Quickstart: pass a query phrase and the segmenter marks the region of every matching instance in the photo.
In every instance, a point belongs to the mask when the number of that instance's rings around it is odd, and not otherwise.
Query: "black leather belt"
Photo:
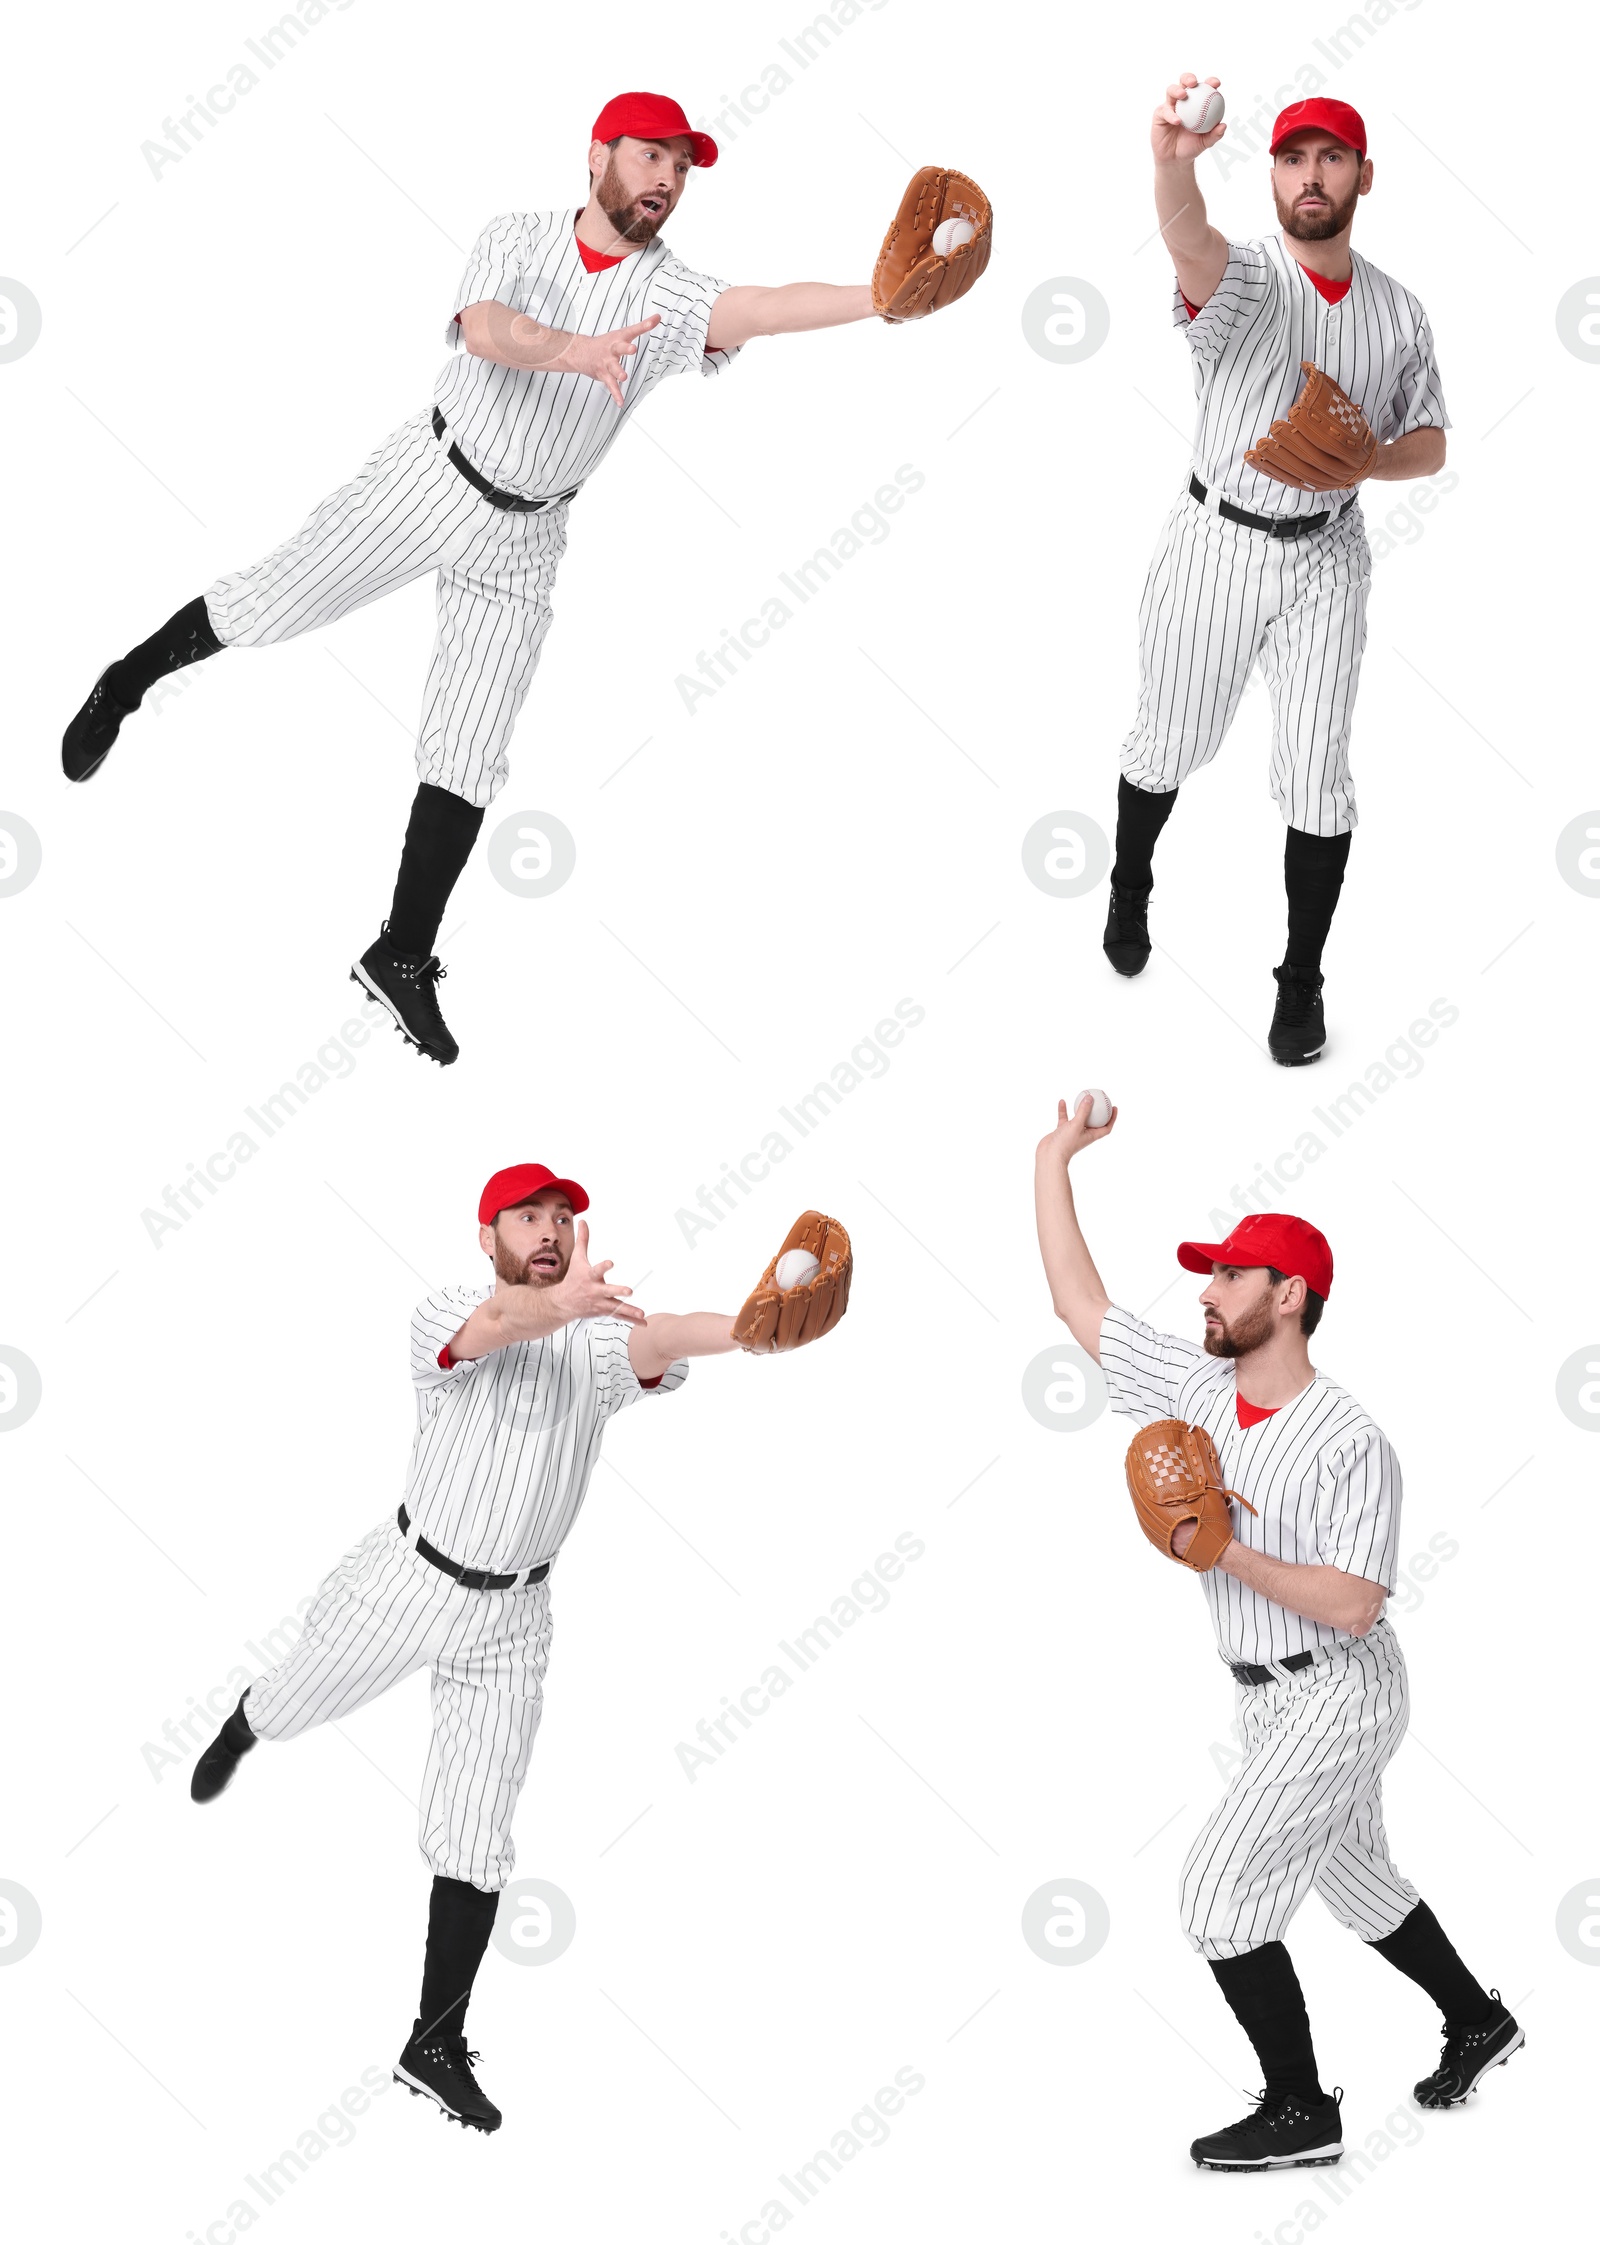
[[[1311,1665],[1317,1657],[1313,1651],[1304,1651],[1287,1657],[1275,1667],[1245,1663],[1230,1663],[1232,1674],[1241,1683],[1258,1686],[1274,1680],[1278,1668],[1296,1672]]]
[[[506,492],[493,485],[474,468],[457,445],[452,442],[447,456],[462,476],[493,506],[504,511],[533,512],[564,504],[575,496],[581,485],[551,498],[530,498]],[[432,415],[432,427],[436,440],[445,433],[446,425],[440,410],[435,406]]]
[[[549,1571],[549,1562],[515,1573],[493,1573],[461,1566],[447,1557],[422,1536],[417,1535],[414,1545],[415,1550],[433,1565],[455,1579],[462,1587],[475,1590],[508,1588],[523,1584],[537,1584],[545,1579]],[[396,1518],[403,1536],[409,1533],[410,1523],[406,1507],[402,1502]]]
[[[1297,518],[1257,516],[1222,499],[1217,502],[1215,510],[1222,518],[1281,539],[1288,539],[1311,533],[1340,518],[1354,500],[1348,499],[1338,508]],[[1188,488],[1190,497],[1203,505],[1208,502],[1208,491],[1197,475],[1191,474]]]

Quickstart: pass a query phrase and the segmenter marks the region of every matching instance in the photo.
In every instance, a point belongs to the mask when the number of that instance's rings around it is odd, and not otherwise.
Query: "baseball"
[[[1106,1092],[1100,1089],[1086,1089],[1078,1093],[1073,1100],[1071,1110],[1075,1115],[1085,1097],[1091,1101],[1089,1120],[1090,1127],[1100,1128],[1107,1124],[1111,1117],[1111,1103]]]
[[[932,237],[932,247],[936,254],[945,257],[974,238],[975,229],[971,222],[963,218],[953,217],[945,220],[936,227]]]
[[[1203,135],[1214,129],[1225,116],[1225,104],[1222,94],[1217,88],[1201,83],[1175,104],[1176,115],[1182,124],[1192,132]]]
[[[783,1292],[808,1284],[820,1271],[820,1259],[802,1248],[794,1248],[780,1256],[774,1269],[774,1283]]]

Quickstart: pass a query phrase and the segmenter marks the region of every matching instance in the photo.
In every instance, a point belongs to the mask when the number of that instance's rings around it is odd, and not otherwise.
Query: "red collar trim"
[[[574,240],[581,260],[587,272],[594,274],[624,262],[624,258],[619,256],[606,256],[590,248],[576,233],[576,219],[574,225]]]

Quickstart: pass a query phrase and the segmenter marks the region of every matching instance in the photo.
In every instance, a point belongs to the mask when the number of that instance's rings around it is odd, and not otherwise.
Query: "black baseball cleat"
[[[381,934],[351,969],[351,980],[362,986],[384,1006],[407,1042],[442,1066],[454,1063],[460,1049],[444,1020],[437,996],[437,984],[447,971],[436,956],[426,958],[398,952],[389,941],[386,921]]]
[[[1323,979],[1321,973],[1294,968],[1286,963],[1273,970],[1278,994],[1268,1039],[1270,1054],[1279,1065],[1298,1066],[1314,1062],[1321,1054],[1327,1041],[1322,997]]]
[[[1287,2092],[1272,2097],[1263,2092],[1252,2114],[1191,2144],[1191,2156],[1201,2168],[1241,2171],[1336,2164],[1343,2154],[1340,2108],[1343,2091],[1338,2090],[1311,2103]]]
[[[1464,2027],[1447,2023],[1441,2062],[1433,2073],[1415,2085],[1414,2095],[1419,2105],[1430,2108],[1445,2108],[1462,2104],[1488,2072],[1504,2064],[1525,2042],[1524,2032],[1502,2002],[1498,1990],[1489,1991],[1495,2006],[1488,2019],[1474,2026]]]
[[[408,2087],[412,2094],[431,2098],[449,2118],[467,2127],[490,2133],[501,2127],[502,2113],[482,2092],[471,2069],[479,2054],[468,2050],[464,2035],[435,2032],[422,2033],[415,2028],[394,2069],[394,2078]]]
[[[1138,975],[1146,965],[1151,949],[1147,923],[1147,911],[1153,883],[1137,888],[1124,887],[1113,880],[1110,886],[1110,900],[1103,942],[1105,955],[1119,974],[1129,977]]]
[[[205,1803],[217,1797],[230,1784],[240,1760],[257,1742],[243,1713],[244,1698],[242,1694],[239,1704],[209,1747],[202,1753],[191,1775],[190,1798],[197,1803]]]
[[[71,782],[85,782],[99,769],[115,742],[124,719],[139,706],[119,699],[108,682],[119,665],[114,662],[102,673],[82,708],[70,722],[63,737],[61,758],[64,774]]]

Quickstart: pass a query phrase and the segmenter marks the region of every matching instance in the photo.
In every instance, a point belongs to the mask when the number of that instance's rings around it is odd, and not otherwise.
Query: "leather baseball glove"
[[[798,1218],[733,1323],[733,1337],[751,1353],[778,1353],[804,1346],[826,1335],[844,1315],[848,1303],[852,1266],[851,1242],[845,1228],[834,1219],[810,1209]],[[821,1268],[808,1282],[782,1290],[774,1277],[780,1258],[798,1248],[816,1257]]]
[[[1330,376],[1309,362],[1301,362],[1306,381],[1287,418],[1274,421],[1268,434],[1244,455],[1247,464],[1273,479],[1297,489],[1326,492],[1352,489],[1371,473],[1380,446],[1362,411]]]
[[[1125,1456],[1127,1482],[1140,1526],[1150,1541],[1180,1563],[1198,1572],[1210,1571],[1233,1538],[1230,1498],[1254,1513],[1255,1508],[1223,1487],[1220,1460],[1209,1432],[1179,1419],[1163,1419],[1146,1426],[1134,1438]],[[1179,1525],[1194,1521],[1197,1531],[1181,1556],[1172,1550],[1172,1539]]]
[[[989,263],[993,215],[988,198],[967,174],[929,165],[914,174],[882,245],[872,276],[873,309],[887,321],[900,322],[921,318],[955,301],[974,285]],[[947,219],[965,219],[974,229],[972,239],[942,255],[934,246],[934,232]]]

